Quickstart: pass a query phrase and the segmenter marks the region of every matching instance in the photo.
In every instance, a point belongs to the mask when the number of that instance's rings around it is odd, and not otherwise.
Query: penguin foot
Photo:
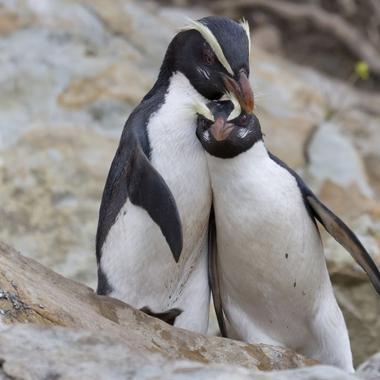
[[[183,311],[183,310],[177,308],[173,308],[163,312],[157,313],[153,312],[149,307],[145,306],[139,310],[141,311],[148,315],[159,319],[173,326],[176,319]]]

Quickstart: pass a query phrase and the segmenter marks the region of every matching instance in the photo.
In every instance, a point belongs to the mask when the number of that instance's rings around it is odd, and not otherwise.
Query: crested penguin
[[[96,242],[96,252],[98,267],[98,282],[97,293],[117,298],[152,315],[165,315],[168,310],[176,326],[203,333],[207,331],[210,290],[208,282],[207,259],[207,232],[211,202],[211,190],[204,150],[196,137],[196,116],[191,107],[193,100],[219,99],[226,91],[234,93],[243,108],[249,112],[253,107],[253,94],[248,80],[249,72],[249,28],[245,21],[237,22],[225,17],[207,17],[197,21],[192,21],[175,36],[169,45],[162,64],[157,81],[128,118],[107,178],[100,208]]]
[[[209,245],[209,264],[211,287],[218,320],[222,335],[253,343],[262,343],[288,347],[308,357],[316,359],[323,363],[337,366],[348,371],[353,371],[352,355],[345,321],[335,298],[326,265],[322,243],[316,220],[348,251],[367,273],[376,291],[380,294],[380,273],[370,256],[353,232],[331,211],[322,203],[295,172],[265,148],[259,121],[255,115],[240,111],[239,106],[232,96],[230,100],[196,105],[198,116],[197,135],[207,153],[207,158],[213,195],[214,220],[210,222]]]

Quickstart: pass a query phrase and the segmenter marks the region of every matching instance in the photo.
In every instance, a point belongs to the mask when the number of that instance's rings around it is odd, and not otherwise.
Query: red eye
[[[202,128],[200,129],[206,130],[207,128],[207,124],[208,124],[205,118],[204,117],[200,117],[199,119],[199,123],[198,121],[200,127]]]
[[[208,45],[206,45],[203,47],[202,54],[202,59],[203,63],[207,65],[211,65],[215,63],[215,56],[214,54]]]
[[[239,118],[239,124],[244,126],[245,125],[247,124],[248,120],[248,115],[246,113],[242,113]]]

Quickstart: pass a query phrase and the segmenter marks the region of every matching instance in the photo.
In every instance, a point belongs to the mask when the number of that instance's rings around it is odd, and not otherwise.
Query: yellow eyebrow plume
[[[192,106],[193,111],[198,114],[201,115],[207,119],[211,121],[215,121],[214,115],[211,112],[207,105],[198,100],[194,100]]]
[[[229,92],[225,93],[225,96],[228,100],[232,102],[233,106],[233,110],[232,111],[228,117],[227,121],[233,120],[241,114],[241,107],[238,100],[234,94]]]
[[[234,75],[233,71],[229,63],[226,58],[220,45],[216,38],[209,28],[205,25],[198,21],[188,19],[189,23],[190,24],[180,29],[184,31],[187,30],[194,30],[198,31],[210,46],[213,51],[220,62],[224,67],[230,75]]]
[[[241,25],[244,30],[246,34],[248,39],[249,49],[249,53],[250,55],[251,47],[251,42],[250,29],[249,24],[247,20],[243,18],[239,23]]]

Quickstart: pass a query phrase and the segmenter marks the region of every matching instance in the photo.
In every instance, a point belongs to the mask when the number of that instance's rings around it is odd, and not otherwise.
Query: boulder
[[[380,352],[371,357],[363,363],[358,367],[357,372],[360,377],[365,380],[376,380],[380,379]]]
[[[81,330],[75,331],[71,329],[55,327],[45,327],[29,325],[19,325],[10,328],[0,334],[0,379],[36,379],[94,380],[101,379],[124,380],[128,379],[153,380],[190,380],[194,379],[201,380],[215,379],[222,380],[318,380],[358,380],[357,376],[347,374],[340,370],[329,366],[319,366],[283,371],[263,372],[234,365],[209,363],[192,360],[170,360],[155,352],[139,352],[130,345],[109,335],[107,331],[90,332]]]
[[[100,134],[95,129],[80,127],[62,128],[54,131],[46,125],[25,133],[18,142],[17,149],[10,147],[1,151],[7,162],[0,166],[1,185],[0,190],[0,198],[6,201],[0,205],[0,234],[5,241],[12,241],[17,234],[17,247],[27,256],[31,256],[46,266],[80,282],[95,286],[96,263],[95,255],[88,252],[95,252],[95,243],[94,234],[96,230],[99,205],[105,173],[108,169],[117,145],[115,140]]]
[[[96,295],[92,289],[63,277],[32,260],[24,257],[0,242],[0,321],[4,329],[7,324],[24,323],[33,323],[47,327],[59,326],[92,332],[95,337],[100,332],[112,340],[123,343],[132,353],[144,355],[158,354],[165,359],[175,359],[188,360],[199,363],[215,363],[232,364],[262,370],[288,369],[316,364],[313,360],[307,359],[285,348],[262,345],[250,345],[245,343],[222,338],[205,336],[170,326],[137,310],[118,300],[108,297]],[[47,350],[50,346],[42,341],[38,344]],[[79,339],[80,335],[73,334],[73,339]],[[55,332],[47,332],[48,336],[54,336]],[[97,362],[98,358],[94,353],[93,360]],[[21,343],[20,347],[26,347],[30,346]],[[84,338],[90,342],[93,338]],[[1,343],[0,347],[9,347]],[[19,340],[15,336],[14,341]]]
[[[356,184],[364,195],[371,197],[373,193],[369,186],[362,159],[350,140],[340,132],[336,124],[332,122],[324,122],[318,128],[313,135],[308,146],[308,170],[316,183],[315,187],[319,187],[323,180],[328,179],[339,185],[346,187]]]
[[[349,253],[321,228],[329,271],[334,285],[336,298],[344,314],[349,333],[355,364],[359,364],[379,350],[380,344],[380,298],[370,283],[366,274],[353,259]],[[347,188],[338,185],[330,180],[325,180],[320,191],[320,198],[349,225],[363,243],[379,268],[380,268],[380,225],[378,221],[380,213],[380,202],[364,196],[357,185],[353,185]]]

